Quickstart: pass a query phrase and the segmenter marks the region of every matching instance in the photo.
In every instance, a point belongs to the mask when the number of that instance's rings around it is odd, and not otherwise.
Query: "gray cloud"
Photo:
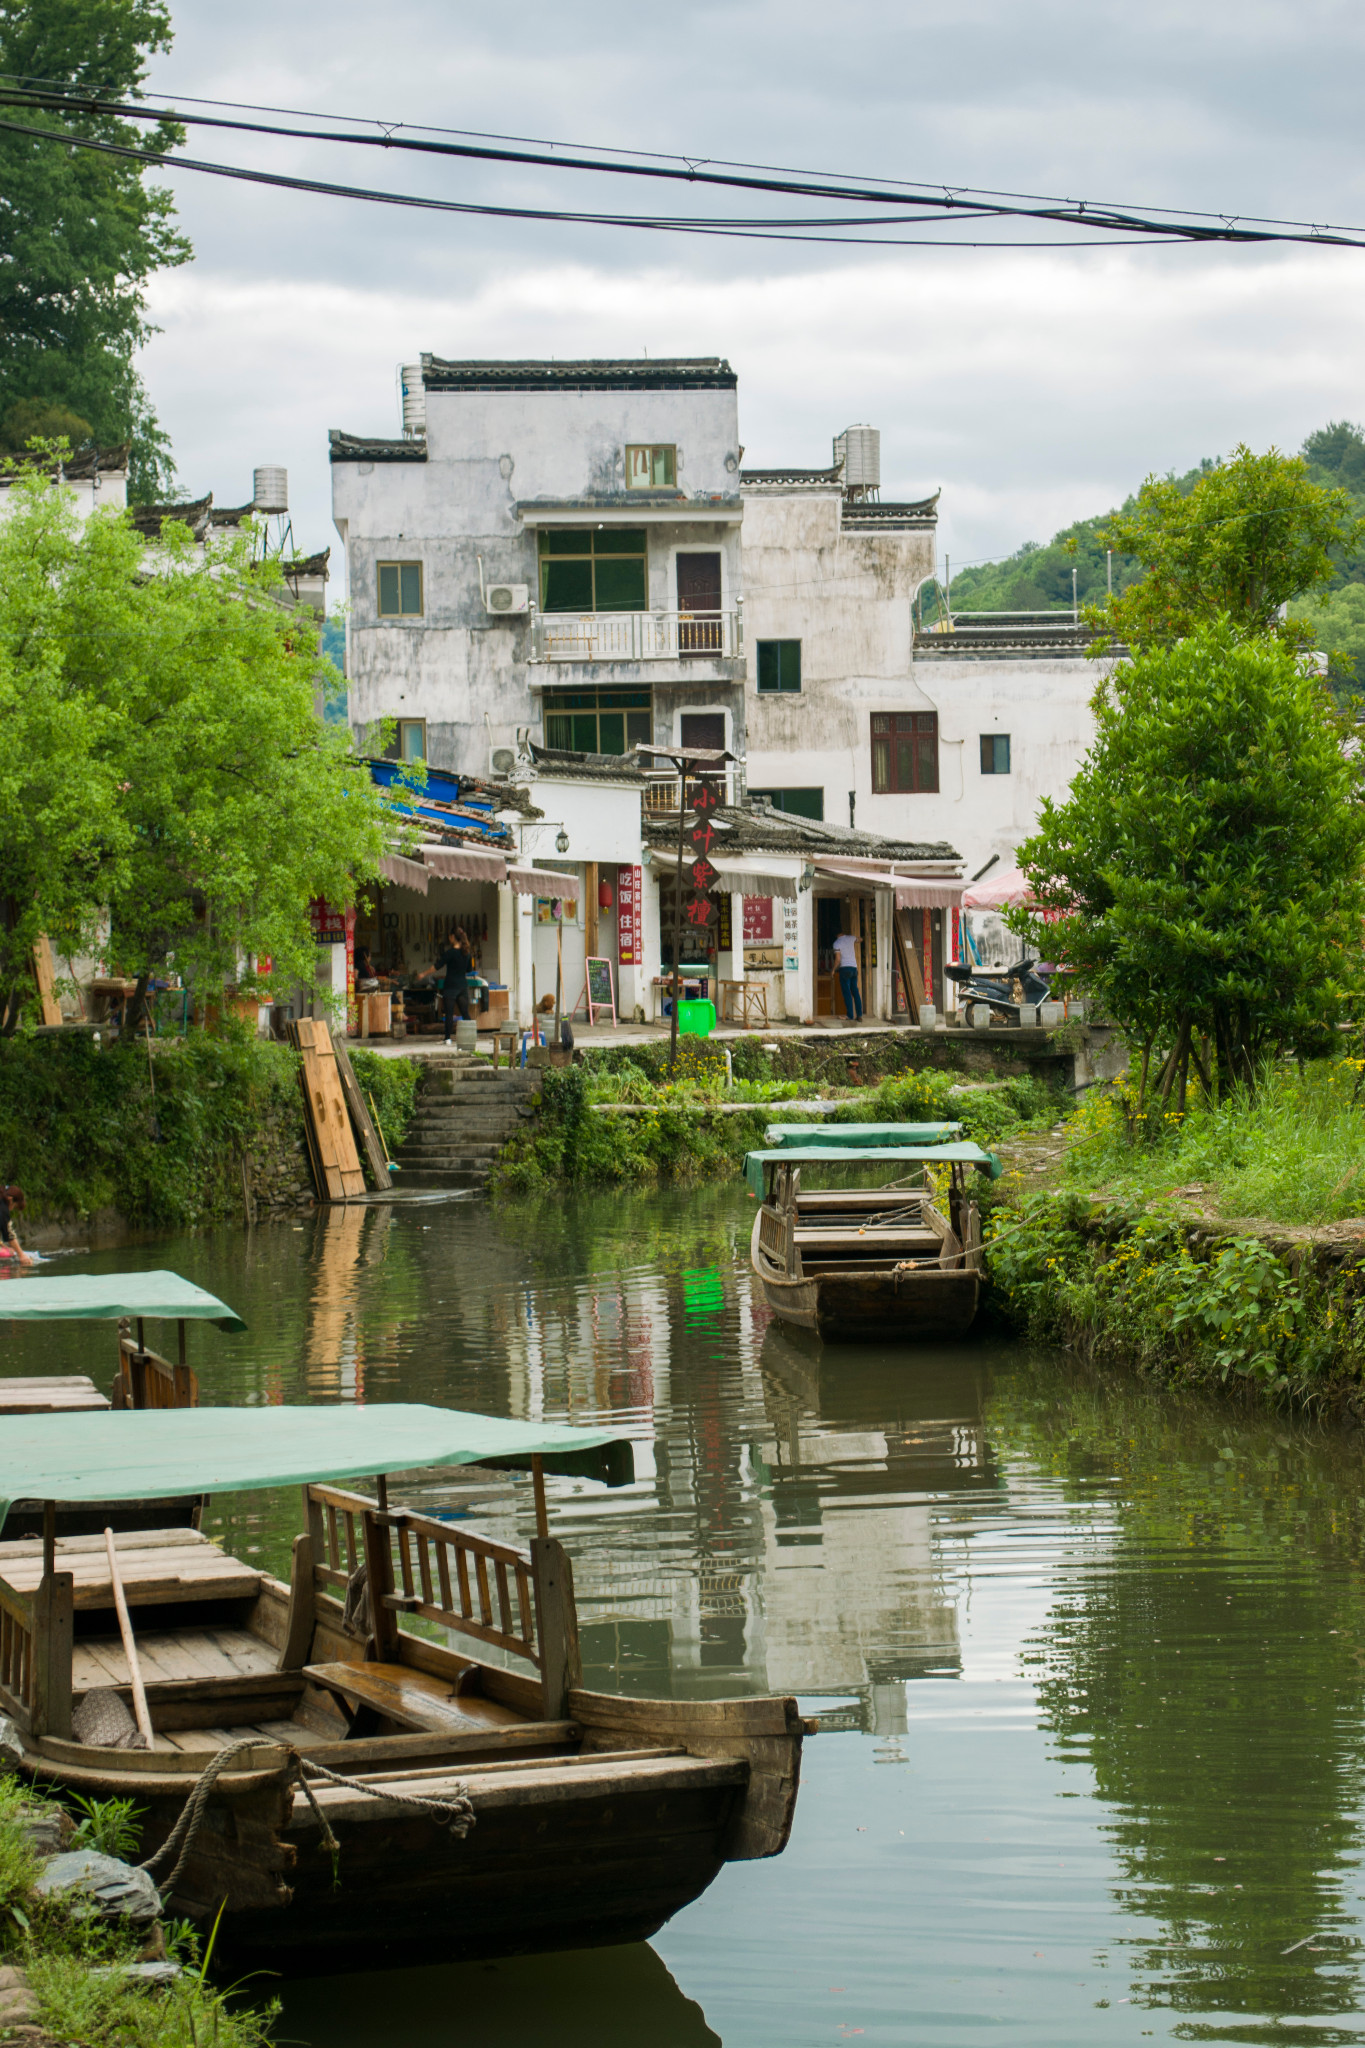
[[[394,366],[424,347],[448,354],[727,353],[739,371],[746,458],[758,463],[828,459],[829,436],[857,417],[882,426],[888,490],[944,488],[942,542],[959,560],[1004,550],[1113,501],[1150,469],[1182,468],[1241,439],[1292,447],[1323,418],[1363,412],[1358,364],[1365,256],[1324,250],[858,251],[702,242],[596,229],[460,220],[228,185],[171,174],[197,263],[157,282],[154,310],[163,328],[142,366],[175,444],[183,484],[240,501],[256,460],[288,461],[301,543],[331,538],[326,427],[395,430]],[[228,11],[193,0],[176,8],[177,47],[153,75],[164,89],[424,122],[979,186],[1341,221],[1365,220],[1365,167],[1354,145],[1364,17],[1336,4],[1125,8],[967,0],[948,15],[927,5],[522,7],[515,13],[408,1],[380,12],[338,0],[324,22],[244,0]],[[699,212],[713,204],[698,189],[327,150],[309,144],[231,140],[195,134],[193,153],[304,174],[509,204]]]

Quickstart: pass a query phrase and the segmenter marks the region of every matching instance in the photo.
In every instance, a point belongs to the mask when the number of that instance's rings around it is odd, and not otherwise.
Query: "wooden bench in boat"
[[[511,1708],[473,1692],[459,1693],[454,1682],[399,1664],[337,1662],[304,1666],[304,1677],[333,1694],[353,1722],[356,1709],[368,1709],[381,1718],[418,1732],[459,1733],[505,1728],[525,1719]]]
[[[115,1545],[126,1599],[130,1607],[189,1601],[251,1599],[259,1592],[263,1573],[226,1554],[204,1534],[190,1527],[156,1530],[131,1530],[115,1534]],[[71,1574],[75,1609],[112,1608],[113,1594],[103,1534],[59,1538],[55,1554],[56,1570]],[[31,1537],[0,1543],[0,1585],[22,1600],[34,1597],[44,1576],[42,1539]]]
[[[18,1377],[0,1379],[0,1415],[26,1415],[57,1412],[77,1412],[108,1409],[111,1404],[87,1375]]]

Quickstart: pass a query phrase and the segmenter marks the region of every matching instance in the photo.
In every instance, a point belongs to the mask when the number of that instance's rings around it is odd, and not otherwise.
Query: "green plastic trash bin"
[[[678,1027],[680,1035],[709,1036],[715,1028],[717,1020],[715,1006],[710,1000],[679,1000],[678,1007]]]

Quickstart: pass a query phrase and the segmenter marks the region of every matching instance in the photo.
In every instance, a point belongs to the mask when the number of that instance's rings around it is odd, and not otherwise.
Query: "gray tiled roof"
[[[332,463],[355,461],[388,462],[424,462],[428,459],[425,438],[387,438],[355,436],[338,429],[331,429],[328,434],[329,458]]]
[[[778,811],[764,801],[751,799],[744,807],[720,807],[712,816],[725,825],[724,852],[785,852],[817,857],[939,863],[945,866],[961,866],[962,855],[948,842],[914,842],[900,840]],[[646,821],[644,836],[648,842],[665,848],[677,842],[676,813],[673,820]]]
[[[423,383],[428,391],[454,390],[473,391],[561,389],[736,389],[738,376],[723,358],[680,359],[615,359],[490,361],[486,360],[455,361],[422,354]]]

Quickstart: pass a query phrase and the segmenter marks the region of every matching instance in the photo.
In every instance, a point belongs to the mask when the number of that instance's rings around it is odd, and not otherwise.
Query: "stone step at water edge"
[[[446,1144],[415,1146],[406,1144],[400,1148],[397,1157],[397,1163],[431,1164],[447,1161],[457,1164],[467,1161],[486,1161],[498,1158],[504,1148],[499,1143],[474,1141],[467,1144]]]
[[[525,1120],[513,1114],[504,1117],[472,1113],[467,1116],[415,1118],[408,1131],[409,1136],[419,1130],[453,1136],[465,1131],[499,1135],[520,1128]]]
[[[403,1171],[402,1180],[403,1189],[445,1189],[454,1191],[467,1190],[481,1192],[486,1188],[489,1176],[486,1171],[470,1168],[441,1170],[425,1168]]]

